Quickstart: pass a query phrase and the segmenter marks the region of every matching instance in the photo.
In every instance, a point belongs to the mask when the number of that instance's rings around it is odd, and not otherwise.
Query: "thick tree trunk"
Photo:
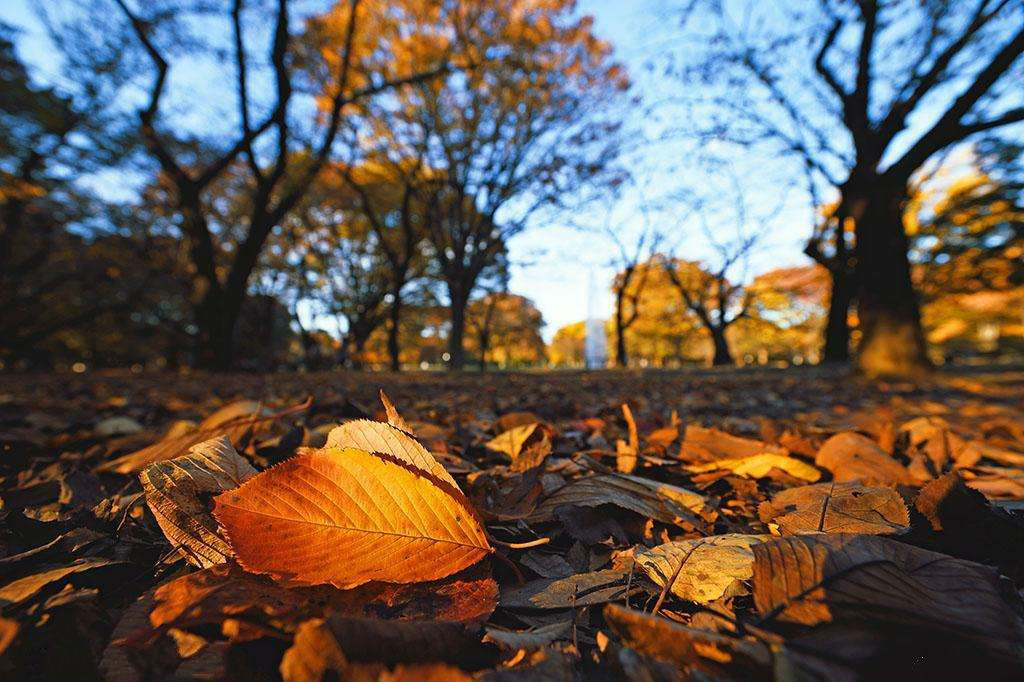
[[[735,364],[729,348],[725,335],[725,328],[713,327],[710,329],[714,346],[714,352],[712,362],[712,366],[729,366]]]
[[[859,327],[861,336],[857,352],[858,369],[870,376],[905,376],[925,373],[932,368],[927,353],[921,322],[918,297],[912,285],[908,252],[908,244],[903,225],[903,216],[907,195],[906,185],[888,186],[876,182],[868,186],[867,191],[845,200],[850,208],[856,224],[856,272]]]
[[[823,362],[847,362],[850,357],[850,330],[848,316],[854,293],[853,278],[850,273],[840,270],[833,270],[831,274],[832,283],[822,359]]]
[[[390,361],[390,369],[395,372],[401,372],[401,363],[399,337],[401,315],[402,299],[399,291],[394,291],[392,301],[389,312],[389,320],[387,344]]]
[[[466,326],[466,310],[468,302],[468,293],[463,293],[462,289],[449,283],[448,287],[450,303],[449,308],[451,327],[448,340],[448,352],[449,356],[448,367],[449,371],[461,371],[465,365],[464,341]]]
[[[234,361],[233,344],[234,330],[240,313],[241,301],[231,305],[221,290],[211,290],[203,298],[195,311],[196,323],[198,329],[196,359],[198,366],[204,369],[216,371],[225,371],[231,368]]]

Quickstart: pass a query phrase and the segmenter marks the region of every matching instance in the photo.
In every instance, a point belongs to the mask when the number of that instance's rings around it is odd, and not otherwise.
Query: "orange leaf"
[[[335,448],[303,454],[256,476],[238,488],[216,497],[215,517],[225,529],[240,564],[247,570],[302,584],[330,583],[340,587],[353,587],[372,580],[403,583],[437,580],[475,563],[491,551],[481,525],[461,494],[455,495],[406,462],[352,448]]]

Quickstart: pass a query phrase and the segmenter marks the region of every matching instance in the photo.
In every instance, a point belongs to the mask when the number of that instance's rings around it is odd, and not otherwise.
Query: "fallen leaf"
[[[20,578],[0,587],[0,608],[22,603],[33,597],[49,586],[59,582],[74,575],[91,571],[116,564],[113,560],[101,557],[87,557],[76,560],[68,565],[45,568],[33,574]]]
[[[914,502],[915,509],[927,520],[927,528],[917,528],[905,541],[936,551],[979,562],[998,566],[1003,573],[1016,581],[1024,579],[1024,557],[1019,550],[1024,544],[1024,521],[994,506],[980,493],[966,486],[959,474],[952,472],[922,487]]]
[[[308,409],[311,401],[307,401],[272,414],[262,415],[245,413],[225,420],[225,416],[236,412],[230,405],[204,420],[197,430],[165,439],[147,447],[101,464],[96,470],[125,474],[135,473],[155,462],[170,459],[181,455],[194,445],[224,435],[235,447],[247,434],[263,431],[280,418]]]
[[[754,559],[752,546],[769,539],[767,535],[724,534],[697,539],[670,542],[635,553],[636,564],[661,588],[680,569],[671,589],[672,594],[682,599],[705,604],[723,597],[736,596],[748,592],[742,582],[751,579]]]
[[[826,441],[818,451],[815,461],[816,465],[830,471],[837,482],[860,482],[866,485],[891,485],[912,483],[912,479],[906,468],[871,440],[857,433],[851,432],[838,433]]]
[[[485,443],[485,447],[494,451],[502,453],[508,456],[511,460],[515,461],[518,457],[524,446],[534,434],[540,426],[536,423],[533,423],[515,427],[507,431],[501,433],[496,437]]]
[[[648,434],[646,438],[648,445],[659,448],[665,449],[674,442],[679,436],[679,430],[677,426],[670,426],[657,429]]]
[[[665,523],[678,524],[693,523],[694,514],[704,509],[705,496],[676,486],[635,476],[622,474],[605,474],[581,478],[562,487],[544,499],[529,518],[530,522],[542,522],[551,520],[557,507],[567,505],[594,507],[604,504],[612,504]]]
[[[305,620],[323,616],[328,612],[352,616],[398,620],[439,620],[473,624],[485,621],[496,608],[498,597],[498,588],[485,564],[480,564],[441,580],[417,584],[369,583],[347,590],[324,586],[286,588],[264,577],[244,572],[235,564],[221,564],[180,577],[157,588],[149,609],[149,629],[218,624],[228,617],[244,619],[247,623],[289,631]]]
[[[129,417],[123,416],[113,416],[105,419],[97,423],[94,430],[99,436],[106,437],[135,434],[143,432],[144,428],[137,421]]]
[[[348,667],[348,661],[324,619],[318,618],[303,622],[295,632],[292,645],[283,655],[280,665],[280,673],[284,682],[321,682],[330,673],[334,673],[337,679],[341,679],[343,671]]]
[[[739,459],[765,453],[784,455],[788,454],[783,448],[752,439],[739,437],[717,429],[701,427],[697,425],[688,425],[685,430],[680,456],[685,460],[691,462],[709,462],[719,459]]]
[[[403,431],[411,436],[415,436],[415,433],[405,420],[401,417],[394,405],[382,389],[378,392],[385,410],[387,418],[387,423],[396,428]]]
[[[920,669],[946,670],[941,679],[965,679],[956,675],[970,669],[986,669],[989,680],[1017,677],[1024,671],[1024,623],[1006,603],[998,574],[989,567],[922,549],[878,536],[841,534],[789,536],[754,546],[754,602],[765,626],[776,623],[809,626],[831,623],[854,625],[870,636],[882,635],[893,656],[912,662]]]
[[[325,624],[346,659],[353,662],[378,662],[391,666],[399,664],[438,662],[455,663],[469,667],[479,667],[490,659],[477,633],[463,624],[441,621],[393,621],[343,616],[335,614],[326,618]]]
[[[5,650],[9,647],[16,637],[19,629],[19,625],[17,621],[11,619],[0,617],[0,656],[2,656]]]
[[[782,490],[769,501],[761,504],[759,511],[761,521],[776,525],[782,536],[806,532],[884,534],[899,534],[907,532],[910,526],[907,508],[899,494],[891,488],[866,487],[856,483],[824,483]]]
[[[236,488],[257,473],[247,460],[238,455],[228,439],[224,436],[192,446],[187,455],[151,464],[139,475],[148,505],[165,535],[172,545],[180,549],[189,562],[201,567],[222,563],[232,557],[233,553],[225,539],[220,536],[216,521],[210,512],[209,501],[212,495]]]
[[[625,598],[627,594],[627,571],[603,570],[589,573],[578,574],[560,579],[541,579],[529,582],[519,587],[502,590],[500,598],[500,605],[505,608],[520,609],[561,609],[596,604]],[[629,592],[637,591],[641,588],[634,583]]]
[[[247,570],[302,584],[330,583],[342,587],[353,587],[372,580],[395,582],[423,582],[442,578],[475,563],[491,551],[482,527],[466,504],[409,464],[353,448],[333,448],[302,454],[252,478],[237,489],[218,495],[214,514],[224,529],[240,564]]]
[[[609,604],[604,607],[604,616],[610,627],[621,639],[623,644],[652,657],[672,663],[681,669],[701,671],[701,679],[741,679],[747,680],[771,679],[772,653],[766,645],[684,626],[665,619],[616,604]]]
[[[620,473],[631,474],[635,470],[639,451],[639,441],[637,427],[631,409],[627,403],[623,403],[621,408],[628,428],[628,441],[618,440],[616,444],[616,468]]]
[[[702,473],[719,470],[728,470],[738,475],[754,478],[763,478],[768,476],[773,468],[778,469],[796,478],[811,482],[817,481],[821,475],[818,469],[799,460],[788,456],[770,453],[762,453],[754,456],[738,459],[723,459],[700,465],[692,465],[685,467],[689,471],[695,473]]]
[[[511,650],[517,650],[521,649],[529,651],[543,648],[557,640],[565,638],[570,631],[572,625],[571,621],[562,621],[524,631],[511,631],[488,626],[483,641],[494,643],[503,648]]]
[[[414,438],[389,424],[367,420],[352,420],[332,429],[328,435],[326,448],[355,448],[366,452],[387,455],[430,478],[447,489],[449,493],[461,495],[456,482],[443,466]]]

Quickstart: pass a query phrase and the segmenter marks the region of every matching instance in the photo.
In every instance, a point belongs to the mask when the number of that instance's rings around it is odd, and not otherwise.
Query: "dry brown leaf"
[[[594,476],[586,476],[568,484],[544,499],[529,518],[530,522],[542,522],[551,520],[558,506],[573,505],[591,507],[607,504],[612,504],[665,523],[681,524],[693,522],[695,513],[699,512],[705,507],[705,498],[700,494],[672,485],[635,476],[620,474],[607,474]]]
[[[346,659],[351,662],[374,662],[388,665],[439,662],[464,664],[468,667],[477,667],[489,658],[477,632],[463,624],[443,621],[397,621],[352,617],[334,614],[326,618],[325,624]]]
[[[785,449],[756,440],[736,436],[714,428],[706,428],[695,425],[688,425],[685,430],[680,456],[685,460],[691,462],[709,462],[719,459],[739,459],[765,453],[770,453],[784,455],[788,454]]]
[[[907,532],[910,526],[907,508],[899,494],[891,488],[866,487],[856,483],[824,483],[782,490],[768,502],[762,503],[758,511],[763,522],[775,525],[782,536],[806,532],[884,534],[898,534]]]
[[[488,449],[505,454],[514,461],[516,460],[525,445],[539,428],[539,424],[534,423],[518,426],[500,434],[484,444]]]
[[[835,435],[825,442],[817,453],[815,464],[831,472],[837,482],[860,482],[866,485],[883,485],[912,484],[913,480],[906,468],[873,441],[855,432],[843,432]]]
[[[149,607],[149,628],[192,627],[207,624],[218,625],[228,618],[241,619],[253,625],[291,631],[302,621],[332,612],[344,615],[397,620],[440,620],[473,624],[485,621],[497,607],[498,589],[485,562],[442,580],[416,584],[370,583],[349,590],[341,590],[328,586],[286,588],[264,577],[244,572],[236,564],[222,564],[185,575],[157,588]]]
[[[154,590],[149,590],[142,595],[125,610],[111,633],[109,641],[102,654],[99,664],[99,672],[107,682],[142,682],[146,677],[144,661],[139,659],[137,650],[126,646],[128,638],[150,628],[149,615],[155,605]]]
[[[202,568],[227,561],[233,554],[228,544],[219,534],[217,524],[210,511],[209,501],[213,495],[236,488],[258,472],[237,453],[227,438],[222,436],[193,446],[187,455],[154,463],[139,474],[148,505],[165,535],[172,545],[179,548],[189,562]]]
[[[329,672],[335,673],[338,679],[348,664],[347,660],[325,620],[318,618],[303,622],[295,632],[292,646],[285,652],[280,664],[280,673],[284,682],[321,682]]]
[[[387,423],[396,428],[403,431],[411,436],[415,436],[415,433],[406,421],[400,415],[392,402],[381,388],[379,395],[387,416]]]
[[[367,420],[354,420],[345,423],[331,430],[328,436],[326,448],[355,448],[366,452],[387,455],[442,484],[446,487],[458,491],[456,482],[442,465],[414,438],[400,430],[386,423]]]
[[[254,477],[237,489],[216,497],[215,517],[222,525],[241,565],[248,570],[303,584],[331,583],[340,587],[352,587],[373,580],[396,582],[423,582],[442,578],[477,562],[491,551],[483,529],[463,497],[457,498],[419,470],[406,463],[353,448],[333,448],[300,455]]]
[[[1024,627],[1017,613],[1006,604],[998,573],[989,567],[925,550],[879,536],[842,534],[789,536],[755,546],[754,599],[765,624],[781,623],[814,626],[827,623],[855,625],[874,635],[882,635],[902,658],[941,670],[944,656],[957,667],[974,660],[974,665],[983,665],[993,679],[1017,678],[1024,669]]]
[[[543,648],[557,640],[565,638],[570,631],[572,623],[568,620],[558,622],[524,631],[512,631],[488,626],[483,641],[493,643],[502,648],[515,651],[520,649],[530,651]]]
[[[254,417],[269,416],[272,412],[259,402],[251,400],[244,399],[227,404],[205,418],[198,425],[197,430],[205,430],[214,429],[237,419]]]
[[[206,419],[214,422],[212,426],[201,426],[197,430],[177,436],[164,439],[147,447],[101,464],[96,470],[125,474],[137,473],[154,462],[170,459],[181,455],[194,445],[224,435],[235,447],[248,434],[263,431],[280,418],[305,410],[311,403],[311,399],[303,403],[269,415],[238,416],[227,421],[213,420],[217,413]]]
[[[19,629],[19,625],[17,621],[11,619],[0,617],[0,654],[1,656],[14,640],[17,635]]]
[[[747,593],[743,582],[752,578],[754,557],[752,546],[771,538],[766,535],[724,534],[705,538],[670,542],[635,553],[635,563],[659,586],[663,586],[673,575],[677,576],[671,587],[671,592],[679,598],[699,603],[708,603],[724,596],[736,596]]]
[[[714,679],[743,679],[750,680],[771,678],[772,652],[765,646],[755,642],[729,637],[681,625],[659,617],[614,604],[608,604],[604,609],[604,616],[610,627],[622,640],[623,644],[652,657],[672,663],[682,668],[699,670]]]
[[[501,590],[500,603],[502,607],[516,609],[561,609],[603,603],[624,598],[627,594],[628,572],[619,570],[604,570],[574,575],[561,579],[541,579],[529,582],[524,585]],[[630,589],[630,593],[640,589],[635,582]]]
[[[723,459],[704,464],[686,466],[687,470],[693,473],[702,473],[719,470],[728,470],[738,475],[753,478],[763,478],[768,476],[773,468],[784,472],[796,478],[811,482],[817,481],[821,474],[818,469],[795,458],[783,455],[770,453],[762,453],[754,456],[737,459]]]
[[[982,563],[998,566],[1003,574],[1019,582],[1024,576],[1024,557],[1019,549],[1024,545],[1024,523],[1018,515],[1012,515],[991,505],[982,494],[966,486],[958,473],[951,472],[924,486],[915,499],[914,506],[929,523],[913,530],[913,537],[906,539],[911,543],[925,548]]]
[[[679,431],[678,426],[669,426],[656,429],[646,436],[646,441],[649,445],[663,449],[667,448],[670,445],[679,437]]]
[[[631,474],[635,470],[639,451],[639,441],[636,423],[628,403],[623,403],[621,408],[628,428],[628,441],[618,440],[616,444],[616,468],[620,473]]]
[[[0,607],[5,607],[23,602],[34,596],[48,586],[74,575],[109,566],[118,562],[102,557],[88,557],[79,559],[68,565],[45,568],[33,574],[20,578],[0,587]]]

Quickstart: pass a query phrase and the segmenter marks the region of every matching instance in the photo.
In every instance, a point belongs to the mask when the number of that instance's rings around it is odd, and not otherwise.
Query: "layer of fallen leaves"
[[[943,376],[928,384],[872,384],[824,370],[782,372],[574,373],[544,375],[393,375],[161,376],[133,375],[8,377],[0,395],[0,678],[24,680],[543,680],[1003,680],[1024,678],[1024,623],[1019,595],[1024,569],[1024,373]]]

